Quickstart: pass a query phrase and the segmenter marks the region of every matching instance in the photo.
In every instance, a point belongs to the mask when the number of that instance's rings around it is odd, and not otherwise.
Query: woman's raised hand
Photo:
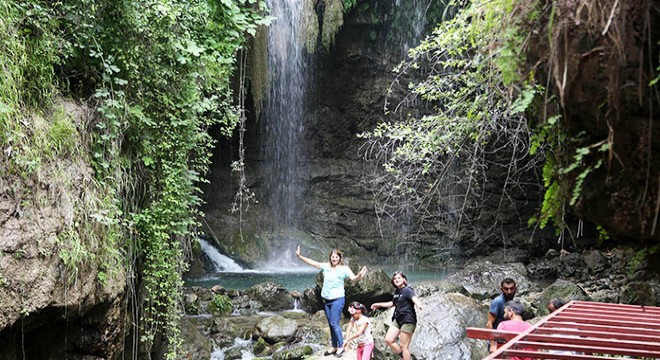
[[[360,278],[364,277],[366,275],[367,271],[367,270],[366,266],[363,266],[360,270],[358,274]]]
[[[295,253],[297,257],[300,257],[300,245],[298,245]]]

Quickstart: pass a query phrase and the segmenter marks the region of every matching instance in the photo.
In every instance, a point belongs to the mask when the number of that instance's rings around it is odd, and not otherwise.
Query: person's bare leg
[[[409,350],[409,346],[412,338],[412,334],[411,333],[401,332],[399,335],[399,346],[402,352],[401,354],[404,360],[411,360],[412,358]]]
[[[398,336],[400,332],[400,330],[395,327],[391,326],[388,330],[385,337],[385,341],[388,346],[393,350],[395,354],[401,354],[401,348],[396,342]]]

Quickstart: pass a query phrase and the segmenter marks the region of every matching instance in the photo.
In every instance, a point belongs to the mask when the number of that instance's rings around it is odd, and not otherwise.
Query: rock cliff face
[[[569,136],[566,142],[565,157],[571,157],[580,150],[590,152],[582,161],[582,168],[594,168],[584,182],[582,196],[574,208],[580,217],[602,225],[612,234],[627,237],[659,240],[658,215],[660,200],[660,124],[657,113],[660,103],[657,96],[657,86],[648,86],[657,77],[658,61],[658,40],[660,36],[660,17],[653,1],[647,0],[629,1],[591,1],[579,2],[557,1],[556,12],[561,21],[552,28],[550,35],[557,51],[531,46],[531,62],[551,51],[548,70],[542,76],[550,79],[551,89],[558,97],[564,112],[562,120]],[[600,146],[608,146],[608,150],[598,153],[594,150]],[[547,39],[536,39],[538,43],[547,46]],[[575,179],[578,174],[568,173],[570,179]]]
[[[418,43],[425,25],[434,23],[443,11],[440,2],[418,0],[405,2],[383,1],[363,1],[345,15],[342,27],[336,34],[334,45],[328,49],[322,48],[314,55],[314,81],[309,110],[304,119],[302,153],[297,162],[297,184],[302,187],[301,226],[296,229],[278,229],[269,221],[274,218],[267,202],[266,158],[259,150],[265,135],[260,130],[260,119],[249,118],[246,135],[246,181],[260,203],[252,204],[243,215],[241,231],[238,225],[238,215],[229,213],[237,179],[229,171],[229,162],[235,159],[236,140],[222,142],[216,151],[208,183],[204,188],[207,203],[204,208],[208,225],[204,230],[226,254],[249,266],[254,266],[274,253],[284,259],[298,242],[315,258],[324,258],[329,248],[337,247],[373,263],[398,265],[411,263],[433,266],[448,259],[488,252],[495,248],[514,247],[534,249],[547,245],[543,240],[530,242],[532,230],[527,227],[527,221],[538,209],[542,187],[537,179],[530,178],[530,186],[512,197],[513,201],[503,205],[498,200],[506,174],[497,174],[498,169],[493,169],[493,183],[488,183],[483,191],[491,208],[482,208],[472,229],[481,228],[485,231],[466,231],[457,236],[452,235],[455,219],[433,219],[425,223],[423,232],[411,225],[417,221],[413,213],[406,219],[392,219],[386,216],[377,216],[374,210],[376,192],[379,188],[379,173],[383,171],[377,164],[365,160],[364,140],[357,136],[394,116],[405,116],[409,112],[419,112],[414,102],[402,103],[404,110],[386,115],[384,109],[387,93],[392,109],[407,92],[407,79],[396,82],[392,70],[405,56],[407,49]],[[420,5],[424,11],[419,15],[415,12],[414,5]],[[267,52],[258,46],[253,51],[259,54]],[[498,223],[498,230],[492,231],[492,223]]]
[[[122,298],[124,287],[121,269],[99,269],[91,259],[104,253],[100,247],[103,241],[83,232],[93,229],[91,216],[95,209],[86,205],[94,196],[95,186],[92,176],[92,169],[82,156],[70,156],[66,158],[44,159],[35,173],[22,176],[8,172],[0,175],[0,344],[3,359],[50,359],[59,358],[114,359],[123,351],[123,314]],[[81,130],[88,120],[88,111],[69,102],[61,102],[58,106]],[[37,132],[54,119],[34,116],[27,126]],[[4,156],[19,156],[5,152]],[[81,141],[77,135],[73,141]]]

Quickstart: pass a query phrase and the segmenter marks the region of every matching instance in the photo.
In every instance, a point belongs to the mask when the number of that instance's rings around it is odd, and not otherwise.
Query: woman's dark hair
[[[404,284],[406,285],[408,284],[408,280],[406,275],[402,272],[400,271],[396,271],[392,276],[391,281],[391,283],[395,288],[396,286],[393,281],[395,276],[400,275],[404,280]]]
[[[362,304],[356,301],[354,301],[349,304],[349,307],[351,307],[357,310],[360,310],[363,315],[367,315],[368,311],[365,305]]]
[[[565,302],[558,298],[552,298],[548,303],[552,305],[554,308],[556,310],[560,308],[565,305]]]

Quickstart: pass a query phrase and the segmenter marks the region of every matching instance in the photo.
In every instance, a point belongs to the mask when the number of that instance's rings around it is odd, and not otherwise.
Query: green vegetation
[[[214,313],[223,314],[229,314],[233,310],[233,306],[228,296],[220,294],[216,294],[212,299],[209,305],[210,311]]]
[[[638,38],[624,31],[627,17],[637,14],[645,21],[639,27],[650,27],[651,10],[646,5],[632,6],[620,14],[598,1],[562,5],[551,1],[487,0],[464,1],[450,1],[444,14],[455,14],[439,24],[431,36],[410,52],[410,59],[397,68],[398,77],[391,87],[386,108],[389,120],[366,135],[365,157],[382,164],[388,175],[378,180],[379,213],[400,220],[413,213],[420,232],[440,218],[455,219],[455,231],[492,229],[485,237],[497,236],[499,219],[506,204],[514,204],[516,193],[527,187],[540,169],[545,189],[541,210],[529,221],[532,226],[553,226],[562,240],[569,231],[566,223],[576,213],[598,225],[626,221],[642,236],[653,236],[657,217],[657,165],[651,156],[651,130],[631,131],[630,123],[643,118],[651,129],[653,109],[657,106],[657,57],[646,34]],[[625,201],[629,217],[616,209],[595,209],[589,202],[603,198],[597,192],[605,189],[622,194],[619,201]],[[493,219],[483,218],[481,209],[491,209],[494,201],[497,206]],[[644,61],[627,57],[633,52],[653,63],[648,66],[640,65]],[[408,83],[408,96],[401,100],[399,85]],[[635,68],[639,76],[620,73],[627,68]],[[493,183],[504,184],[502,189],[488,189]],[[499,199],[486,198],[501,191]],[[646,92],[647,78],[652,88]],[[614,220],[613,212],[623,217]]]
[[[505,174],[501,205],[521,182],[520,177],[535,167],[542,158],[542,153],[533,158],[529,158],[530,132],[525,114],[533,105],[537,94],[543,90],[522,67],[525,62],[524,44],[528,36],[523,25],[538,20],[538,1],[522,2],[510,0],[472,1],[466,8],[459,8],[455,2],[444,13],[449,14],[457,12],[455,16],[439,24],[432,36],[410,51],[411,60],[395,69],[400,74],[395,85],[414,73],[421,73],[423,79],[409,83],[410,96],[400,103],[387,104],[387,111],[392,110],[391,119],[398,114],[399,120],[380,124],[374,131],[364,135],[367,140],[367,156],[382,163],[388,175],[378,195],[384,201],[378,211],[393,217],[402,216],[412,211],[420,216],[418,223],[423,226],[424,221],[439,217],[450,217],[457,220],[457,228],[474,222],[474,211],[482,207],[484,186],[488,179],[486,169],[501,166]],[[423,113],[403,113],[401,105],[411,98],[424,101],[427,111]],[[395,99],[396,91],[393,85],[389,95]],[[441,210],[439,204],[451,204]]]
[[[649,257],[658,253],[659,248],[657,244],[649,247],[644,247],[636,251],[630,258],[626,266],[629,276],[633,276],[638,270],[642,270],[649,265]]]
[[[184,259],[198,214],[199,192],[197,186],[206,170],[213,141],[208,131],[215,124],[226,135],[231,133],[238,120],[237,109],[233,106],[230,79],[234,72],[235,58],[248,36],[255,34],[258,26],[267,25],[265,3],[260,0],[170,0],[91,0],[57,1],[23,0],[0,3],[0,24],[1,38],[0,65],[5,70],[0,85],[0,148],[8,155],[0,157],[7,176],[17,176],[26,179],[37,176],[43,164],[77,156],[94,166],[97,181],[86,201],[78,202],[76,214],[77,223],[68,225],[58,237],[60,257],[66,266],[71,280],[85,266],[96,268],[99,282],[105,284],[122,256],[134,300],[128,302],[138,305],[135,331],[148,350],[159,332],[168,340],[167,359],[174,359],[180,343],[178,332],[181,274],[186,266]],[[96,111],[89,124],[76,125],[63,109],[52,105],[56,96],[80,99]]]
[[[347,12],[358,3],[359,0],[342,0],[343,8],[344,8],[344,12]]]

